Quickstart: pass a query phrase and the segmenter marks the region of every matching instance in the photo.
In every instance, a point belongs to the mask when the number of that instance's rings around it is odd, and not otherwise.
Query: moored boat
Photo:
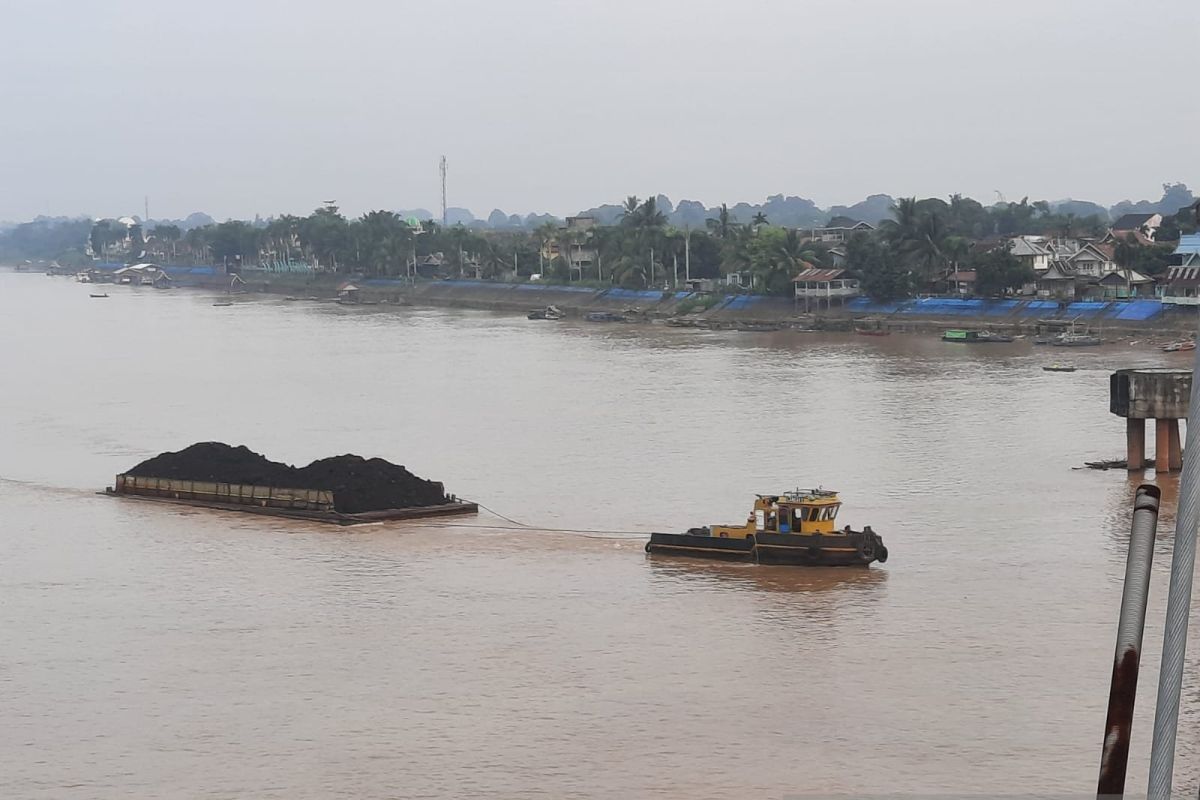
[[[1098,346],[1104,343],[1103,339],[1090,334],[1069,332],[1061,335],[1049,343],[1053,346],[1070,347],[1093,346]]]
[[[1172,352],[1191,351],[1196,349],[1196,343],[1193,341],[1184,340],[1175,342],[1162,346],[1161,349],[1164,352]]]
[[[868,336],[887,336],[891,334],[891,330],[881,329],[869,329],[855,328],[855,333],[859,335]]]
[[[564,315],[556,306],[550,305],[543,309],[537,309],[532,311],[527,314],[527,318],[531,320],[558,320],[562,319]]]
[[[716,525],[690,529],[685,534],[653,533],[645,548],[647,553],[802,566],[864,566],[876,561],[885,562],[889,555],[881,537],[868,526],[858,532],[847,526],[840,530],[835,529],[835,519],[842,504],[836,492],[822,489],[796,491],[779,495],[757,495],[753,511],[744,525]]]
[[[623,322],[627,321],[626,316],[612,312],[602,311],[600,312],[590,312],[585,315],[585,320],[593,322]]]
[[[942,341],[960,343],[1008,343],[1013,341],[1013,337],[986,331],[953,329],[943,332]]]

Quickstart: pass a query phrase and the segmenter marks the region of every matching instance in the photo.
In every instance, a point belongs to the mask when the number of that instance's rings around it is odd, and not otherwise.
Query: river
[[[2,796],[17,798],[723,798],[938,792],[1087,793],[1095,786],[1134,478],[1071,467],[1123,454],[1124,423],[1107,412],[1108,371],[1125,365],[1190,365],[1190,358],[1125,344],[1065,352],[1029,344],[961,346],[925,334],[884,338],[529,321],[518,315],[426,308],[353,308],[264,297],[217,308],[207,292],[106,287],[107,300],[70,280],[0,271],[0,628]],[[346,451],[389,458],[532,529],[495,517],[340,528],[100,497],[114,475],[153,453],[220,439],[296,464]],[[843,521],[881,532],[892,559],[869,569],[802,569],[647,558],[644,532],[744,520],[755,493],[819,484],[843,492]],[[1166,481],[1128,788],[1144,792],[1176,489]],[[1177,766],[1178,788],[1196,791],[1200,693],[1188,678]],[[1079,365],[1074,374],[1041,371],[1056,360]]]

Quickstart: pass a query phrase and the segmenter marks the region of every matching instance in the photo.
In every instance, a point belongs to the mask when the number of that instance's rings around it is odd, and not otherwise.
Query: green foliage
[[[1114,250],[1114,259],[1119,266],[1134,270],[1150,277],[1156,277],[1164,274],[1172,261],[1173,246],[1169,244],[1163,244],[1143,245],[1133,238],[1118,240]]]
[[[861,289],[874,300],[883,302],[909,296],[914,292],[914,285],[912,273],[884,239],[863,234],[859,234],[852,237],[847,244],[847,267],[859,276]]]
[[[976,292],[984,297],[1002,296],[1010,290],[1016,290],[1035,279],[1035,274],[1032,268],[1025,264],[1011,253],[1011,245],[1006,245],[976,254],[971,260],[971,266],[976,272]]]
[[[216,261],[232,267],[242,264],[249,266],[257,263],[258,255],[263,238],[262,231],[243,221],[231,220],[212,226],[208,226],[207,245],[212,258]]]
[[[331,203],[316,210],[309,216],[301,221],[298,233],[300,241],[311,251],[318,263],[324,263],[335,271],[339,271],[339,261],[344,266],[351,256],[351,246],[352,242],[349,224],[336,205]]]
[[[791,278],[810,265],[819,265],[825,256],[824,248],[809,242],[802,241],[798,231],[763,225],[750,240],[747,247],[749,264],[755,286],[767,294],[786,296],[792,293]]]

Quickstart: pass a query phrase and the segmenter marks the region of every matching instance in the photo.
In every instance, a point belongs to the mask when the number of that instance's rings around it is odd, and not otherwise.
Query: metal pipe
[[[1200,419],[1195,425],[1191,424],[1190,415],[1194,408],[1200,416],[1200,381],[1194,377],[1200,372],[1200,350],[1197,351],[1190,396],[1189,421],[1179,488],[1179,502],[1169,584],[1163,644],[1148,781],[1148,800],[1169,800],[1172,787],[1175,749],[1195,562],[1197,526],[1200,521]]]
[[[1161,493],[1157,486],[1141,485],[1135,495],[1131,531],[1119,619],[1105,732],[1097,791],[1098,797],[1123,795],[1124,791],[1148,594]]]

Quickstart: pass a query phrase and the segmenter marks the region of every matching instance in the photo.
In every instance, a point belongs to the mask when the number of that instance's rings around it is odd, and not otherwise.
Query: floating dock
[[[118,474],[113,487],[105,488],[108,495],[191,506],[345,525],[350,525],[389,520],[403,520],[478,513],[478,504],[456,499],[445,504],[376,510],[356,513],[336,512],[333,490],[291,488],[175,479]]]

